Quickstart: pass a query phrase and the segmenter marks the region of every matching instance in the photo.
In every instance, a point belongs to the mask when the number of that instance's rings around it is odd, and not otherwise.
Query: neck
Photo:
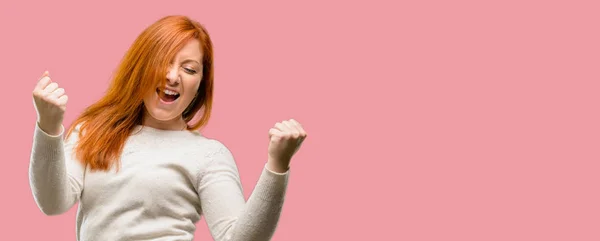
[[[151,127],[156,129],[169,130],[185,130],[187,126],[187,123],[181,117],[166,121],[157,120],[151,116],[147,114],[143,117],[142,125]]]

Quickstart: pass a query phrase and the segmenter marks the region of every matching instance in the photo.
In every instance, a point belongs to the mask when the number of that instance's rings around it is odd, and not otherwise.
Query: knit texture
[[[202,136],[199,132],[161,130],[146,126],[137,126],[126,142],[120,160],[120,166],[108,171],[92,171],[74,158],[73,148],[78,140],[79,130],[78,126],[67,140],[63,139],[64,131],[58,136],[48,135],[36,125],[34,133],[29,172],[31,189],[35,200],[41,211],[47,215],[60,215],[79,203],[76,221],[76,237],[78,241],[159,240],[193,240],[197,221],[204,217],[214,240],[266,241],[270,240],[276,228],[284,201],[289,173],[274,173],[265,167],[249,199],[245,201],[236,163],[231,152],[222,142]]]

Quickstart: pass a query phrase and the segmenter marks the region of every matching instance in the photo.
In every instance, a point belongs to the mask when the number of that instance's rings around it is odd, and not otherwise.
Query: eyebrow
[[[183,61],[182,62],[182,63],[195,62],[199,65],[200,65],[202,64],[198,61],[193,59],[187,59]]]

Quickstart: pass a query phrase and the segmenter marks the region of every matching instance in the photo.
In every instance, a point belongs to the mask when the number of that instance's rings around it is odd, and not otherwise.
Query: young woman
[[[62,123],[68,97],[46,71],[32,92],[38,117],[35,128],[30,165],[30,183],[36,203],[45,215],[58,215],[67,211],[78,201],[77,226],[77,240],[193,240],[196,223],[203,215],[215,240],[269,240],[275,231],[282,207],[289,174],[289,163],[307,134],[294,119],[276,123],[268,132],[270,141],[266,163],[258,182],[250,198],[245,201],[236,164],[230,151],[219,141],[202,136],[197,130],[207,122],[210,116],[213,93],[213,57],[211,40],[205,29],[198,23],[184,16],[168,16],[157,21],[140,34],[124,57],[105,96],[85,110],[66,131]],[[202,117],[195,123],[190,122],[197,112]]]

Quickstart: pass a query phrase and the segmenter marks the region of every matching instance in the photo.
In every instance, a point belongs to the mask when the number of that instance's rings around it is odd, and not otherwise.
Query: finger
[[[64,88],[58,88],[52,92],[51,95],[53,97],[58,99],[58,98],[62,96],[65,92]]]
[[[304,140],[305,139],[300,138],[302,139],[299,139],[296,145],[296,149],[300,148],[300,147],[302,144]]]
[[[295,138],[297,138],[301,135],[300,134],[298,130],[295,126],[294,124],[289,121],[284,121],[283,123],[287,128],[288,129],[290,134]]]
[[[297,141],[297,147],[300,147],[302,144],[307,135],[305,131],[299,122],[294,119],[290,119],[290,121],[289,122],[294,125],[294,126],[299,133],[299,137]]]
[[[43,76],[38,82],[35,87],[35,90],[40,91],[44,90],[51,82],[51,79],[47,76]]]
[[[277,129],[275,128],[270,128],[269,131],[269,139],[273,136],[281,135],[279,134],[282,132]]]
[[[54,82],[52,83],[51,83],[47,86],[43,90],[44,93],[50,94],[56,90],[58,88],[58,84]]]
[[[57,101],[57,104],[60,106],[66,106],[66,105],[68,101],[68,97],[67,95],[63,95],[59,97]]]
[[[277,122],[275,125],[275,128],[279,130],[281,132],[287,132],[287,127],[283,124],[281,122]]]
[[[302,137],[305,137],[306,135],[306,131],[305,131],[300,123],[294,119],[291,119],[290,122],[293,123],[296,128],[299,132]]]
[[[46,70],[38,80],[38,82],[45,77],[49,77],[49,72],[47,71]]]
[[[269,135],[275,135],[280,133],[282,132],[275,128],[270,128],[269,131]]]

